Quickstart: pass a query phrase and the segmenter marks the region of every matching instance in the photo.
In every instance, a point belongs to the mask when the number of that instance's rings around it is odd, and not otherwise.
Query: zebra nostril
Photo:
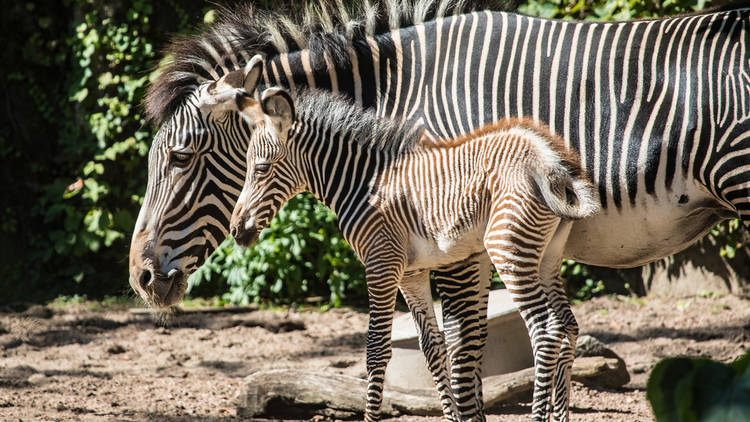
[[[231,236],[236,238],[237,234],[238,231],[236,226],[235,226],[231,228],[230,231]]]
[[[142,270],[140,275],[138,279],[138,282],[141,288],[145,289],[150,282],[152,278],[152,275],[150,271],[146,269]]]

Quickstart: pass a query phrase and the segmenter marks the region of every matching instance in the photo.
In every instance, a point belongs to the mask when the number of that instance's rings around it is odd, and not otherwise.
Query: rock
[[[121,354],[126,352],[126,349],[122,346],[118,344],[115,344],[107,348],[107,353],[112,354]]]
[[[43,305],[33,305],[23,312],[23,315],[27,317],[46,319],[52,318],[54,312],[50,309]]]
[[[750,291],[750,244],[746,244],[735,250],[735,257],[731,259],[718,253],[720,246],[713,237],[707,236],[687,249],[663,260],[652,263],[643,267],[641,275],[644,289],[650,297],[673,298],[690,297],[707,292],[723,294],[730,293],[740,295],[747,295]]]
[[[27,382],[32,385],[38,385],[43,383],[47,381],[47,377],[45,374],[41,373],[35,373],[27,378]]]
[[[589,335],[580,335],[577,341],[576,348],[576,362],[579,358],[599,356],[617,360],[617,366],[615,370],[598,375],[575,380],[589,386],[597,386],[611,388],[621,387],[630,381],[630,377],[624,360],[612,350],[599,340]]]

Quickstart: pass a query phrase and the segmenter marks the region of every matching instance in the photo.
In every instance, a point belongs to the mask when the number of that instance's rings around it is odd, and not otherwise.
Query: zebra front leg
[[[434,272],[435,280],[442,300],[443,322],[451,371],[451,385],[462,420],[484,420],[481,372],[483,354],[487,335],[487,301],[489,290],[489,264],[486,259],[486,254],[482,253],[481,264],[479,254],[465,261],[442,267]]]
[[[402,293],[412,314],[418,334],[420,348],[424,354],[430,371],[439,393],[444,417],[447,421],[456,421],[460,420],[455,398],[451,387],[447,369],[447,356],[444,338],[438,327],[432,303],[428,271],[421,271],[416,273],[405,275],[400,287]]]
[[[366,265],[366,277],[369,305],[369,319],[366,348],[367,388],[365,415],[365,421],[371,422],[380,420],[383,395],[383,386],[386,367],[392,355],[391,340],[392,323],[396,297],[398,289],[398,281],[401,277],[403,265],[387,265],[377,262]]]
[[[575,355],[575,351],[579,328],[571,309],[569,300],[565,291],[560,275],[560,269],[562,261],[562,253],[572,226],[572,221],[563,221],[558,226],[551,240],[544,251],[540,268],[542,282],[549,300],[552,311],[557,315],[557,319],[562,323],[565,335],[562,340],[559,359],[555,371],[553,397],[553,421],[567,422],[569,418],[569,405],[571,369]]]

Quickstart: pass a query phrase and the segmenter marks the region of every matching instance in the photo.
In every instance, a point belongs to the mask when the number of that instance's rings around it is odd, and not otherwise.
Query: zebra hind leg
[[[489,268],[486,259],[480,263],[478,254],[466,261],[453,264],[434,271],[435,280],[442,300],[443,319],[451,372],[451,384],[462,420],[484,421],[481,372],[482,361],[487,334],[487,300],[489,289]]]
[[[550,304],[550,308],[562,325],[564,334],[561,345],[559,358],[555,370],[552,408],[554,421],[565,422],[569,421],[569,408],[571,367],[574,359],[576,343],[579,331],[578,325],[574,316],[560,276],[560,269],[562,261],[562,253],[573,222],[566,221],[559,224],[552,238],[544,251],[540,268],[542,282]]]
[[[522,318],[527,326],[534,356],[535,376],[532,409],[532,422],[547,422],[550,414],[554,377],[565,332],[564,326],[557,313],[553,310],[539,273],[542,255],[560,220],[540,206],[537,202],[530,200],[518,204],[514,207],[503,203],[504,197],[495,198],[484,240],[485,247],[495,268],[517,307]]]
[[[574,359],[577,339],[579,332],[579,328],[572,311],[561,281],[558,275],[557,282],[548,293],[553,306],[554,312],[558,314],[564,328],[565,336],[562,341],[560,355],[555,373],[555,378],[553,412],[553,420],[557,422],[567,422],[569,419],[569,403],[571,387],[571,369]]]
[[[438,327],[432,303],[428,271],[423,271],[413,274],[406,274],[400,286],[401,291],[411,312],[418,334],[420,348],[424,354],[430,371],[439,393],[444,417],[447,421],[459,421],[460,419],[455,397],[451,387],[447,369],[447,355],[444,337]]]

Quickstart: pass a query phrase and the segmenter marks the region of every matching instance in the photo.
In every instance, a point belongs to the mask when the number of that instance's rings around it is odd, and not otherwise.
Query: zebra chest
[[[439,233],[427,236],[414,233],[410,234],[407,247],[407,263],[406,270],[415,270],[435,268],[463,260],[468,257],[484,250],[483,242],[484,228],[476,226],[458,233]]]

